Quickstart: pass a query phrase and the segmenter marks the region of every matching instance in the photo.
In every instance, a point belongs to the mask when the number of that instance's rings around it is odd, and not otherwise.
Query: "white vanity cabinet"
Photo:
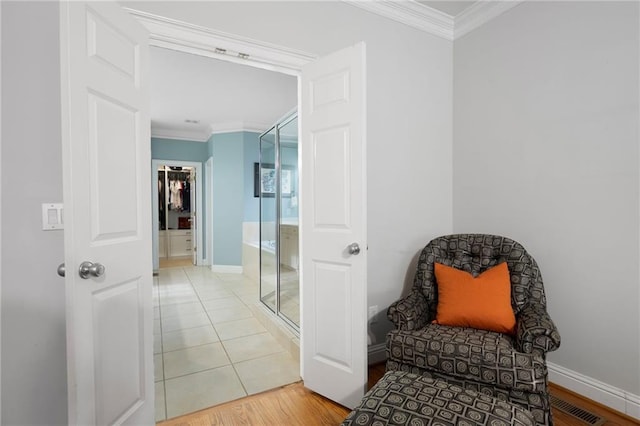
[[[163,258],[170,257],[180,257],[191,256],[193,250],[192,237],[192,231],[189,229],[169,229],[171,230],[159,231],[159,257]]]
[[[192,230],[168,230],[168,257],[175,257],[190,256],[192,253]]]

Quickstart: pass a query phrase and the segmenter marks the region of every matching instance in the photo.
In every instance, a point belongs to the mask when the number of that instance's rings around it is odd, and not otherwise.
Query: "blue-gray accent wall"
[[[244,216],[244,220],[248,222],[259,222],[259,198],[254,196],[254,164],[259,162],[259,133],[245,132],[243,141],[244,145]]]
[[[203,185],[203,217],[207,218],[206,207],[213,196],[213,256],[212,265],[221,265],[242,266],[242,223],[246,221],[259,222],[259,198],[254,197],[254,163],[259,161],[259,133],[241,131],[212,135],[206,143],[201,142],[155,138],[151,140],[153,159],[201,162],[203,174],[200,178]],[[209,157],[213,157],[213,187],[208,183],[212,180],[207,175],[204,166]],[[206,232],[206,224],[203,220],[203,232]],[[205,246],[202,254],[206,254]]]
[[[244,153],[243,132],[233,132],[235,133],[213,134],[208,141],[213,159],[213,186],[212,190],[213,200],[213,265],[234,265],[238,266],[242,264],[242,225],[244,218]]]

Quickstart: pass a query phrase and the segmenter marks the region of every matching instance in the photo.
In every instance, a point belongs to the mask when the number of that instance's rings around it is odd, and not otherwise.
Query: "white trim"
[[[370,365],[375,364],[386,361],[387,357],[386,352],[386,343],[381,343],[377,344],[368,346],[368,364]]]
[[[454,20],[454,40],[470,32],[514,7],[519,5],[525,0],[519,0],[499,1],[492,0],[488,1],[478,1],[457,15]]]
[[[2,235],[1,229],[2,217],[1,210],[2,212],[2,204],[1,189],[2,185],[1,176],[1,169],[2,159],[0,154],[0,235]],[[0,319],[1,317],[1,303],[2,299],[1,295],[2,289],[2,258],[1,243],[0,246]],[[0,51],[0,101],[2,98],[2,61],[1,48]],[[1,154],[2,138],[2,110],[1,106],[2,102],[0,102],[0,152]],[[0,33],[1,35],[2,19],[2,5],[0,2]],[[2,418],[1,413],[2,409],[1,400],[1,390],[2,386],[0,384],[0,420]],[[1,366],[1,356],[2,350],[0,342],[0,364]],[[2,383],[1,378],[1,368],[0,371],[0,383]],[[1,319],[0,321],[0,331],[1,329]],[[1,343],[1,335],[0,337],[0,341]]]
[[[159,128],[152,125],[151,128],[151,137],[156,138],[178,140],[201,142],[203,143],[207,142],[210,136],[210,133],[203,131],[198,131],[179,129],[175,129]]]
[[[205,178],[207,181],[207,194],[206,199],[207,203],[206,214],[204,219],[207,225],[205,234],[206,248],[206,257],[204,260],[204,265],[213,265],[213,194],[212,190],[213,186],[213,157],[209,157],[205,163]]]
[[[374,1],[352,0],[341,0],[347,3],[378,15],[407,25],[425,32],[452,41],[468,33],[523,2],[525,0],[488,0],[478,1],[454,17],[448,14],[420,3],[414,0],[386,0]]]
[[[305,52],[265,42],[227,33],[129,8],[124,8],[144,25],[150,32],[150,45],[162,47],[247,65],[297,76],[303,65],[315,59],[315,55]],[[248,55],[248,57],[242,57],[238,55]]]
[[[208,142],[212,135],[217,134],[240,132],[245,132],[262,133],[273,125],[263,123],[253,122],[236,121],[234,122],[211,124],[206,131],[198,131],[182,129],[172,129],[152,126],[151,131],[151,138],[178,140],[199,142],[204,143]]]
[[[343,0],[344,2],[392,20],[399,22],[426,32],[449,40],[453,40],[454,30],[454,18],[450,15],[430,7],[421,4],[413,0],[403,1],[393,1],[389,0],[375,1],[349,0]]]
[[[273,125],[261,123],[255,122],[250,122],[236,121],[238,122],[233,122],[212,124],[210,127],[210,136],[214,134],[228,133],[237,132],[245,132],[262,133]]]
[[[243,272],[243,268],[242,266],[230,265],[211,265],[211,270],[212,272],[221,273],[227,273],[242,274]]]
[[[159,219],[159,215],[157,207],[159,202],[157,185],[157,178],[158,168],[163,165],[170,165],[188,167],[193,167],[196,171],[196,228],[197,232],[196,239],[196,247],[202,247],[203,236],[202,235],[202,199],[203,195],[202,186],[202,163],[194,161],[185,161],[157,159],[152,158],[151,165],[151,174],[152,208],[152,236],[153,270],[156,271],[159,269],[159,255],[158,251],[159,231],[158,227]],[[197,265],[203,265],[202,251],[197,251]]]
[[[631,393],[555,364],[547,362],[550,381],[597,402],[622,413],[640,420],[640,396]]]

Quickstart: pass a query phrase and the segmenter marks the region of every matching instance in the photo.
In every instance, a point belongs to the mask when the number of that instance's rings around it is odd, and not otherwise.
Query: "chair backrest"
[[[414,280],[413,289],[422,292],[427,299],[429,314],[429,320],[435,318],[438,296],[434,270],[434,262],[439,263],[469,272],[475,276],[502,262],[507,262],[511,281],[511,302],[516,316],[527,303],[539,304],[546,308],[546,299],[541,275],[536,262],[527,252],[522,245],[511,239],[501,236],[482,234],[455,234],[436,238],[429,242],[422,251],[418,263]]]

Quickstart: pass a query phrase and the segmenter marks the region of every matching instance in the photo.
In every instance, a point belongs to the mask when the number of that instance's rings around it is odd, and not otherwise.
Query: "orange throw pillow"
[[[510,334],[515,334],[516,319],[511,304],[511,284],[507,264],[503,262],[485,271],[475,278],[470,273],[435,262],[435,273],[438,291],[438,298],[437,313],[435,323],[444,325],[476,328]]]

